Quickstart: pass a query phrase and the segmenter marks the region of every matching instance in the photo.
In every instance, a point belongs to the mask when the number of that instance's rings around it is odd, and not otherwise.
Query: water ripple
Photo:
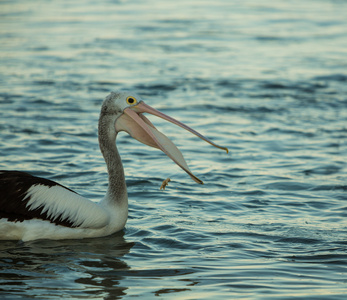
[[[346,205],[347,101],[345,50],[346,3],[339,1],[320,1],[315,7],[308,1],[264,1],[257,3],[217,1],[196,3],[192,1],[166,2],[151,0],[147,2],[107,1],[39,1],[34,11],[31,4],[21,1],[1,2],[0,129],[0,169],[18,169],[55,180],[96,201],[103,197],[107,188],[107,172],[97,141],[97,121],[102,100],[112,89],[135,89],[149,104],[191,126],[231,151],[228,155],[171,124],[149,117],[156,127],[178,145],[191,169],[205,184],[197,185],[161,152],[142,145],[124,134],[119,134],[117,142],[124,164],[129,197],[129,220],[124,231],[105,238],[70,241],[41,241],[26,243],[3,241],[0,245],[1,296],[5,299],[19,298],[48,299],[69,298],[118,299],[136,297],[143,299],[161,298],[204,299],[344,299],[347,291]],[[167,176],[172,180],[164,192],[158,189]]]

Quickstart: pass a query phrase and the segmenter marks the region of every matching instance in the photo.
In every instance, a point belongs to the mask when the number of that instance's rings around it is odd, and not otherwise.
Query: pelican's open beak
[[[124,113],[116,120],[116,131],[125,131],[131,135],[132,137],[145,144],[160,149],[179,166],[190,175],[193,180],[200,184],[204,183],[191,172],[183,156],[176,146],[163,134],[157,130],[154,126],[142,113],[149,113],[164,119],[183,128],[199,137],[214,146],[224,150],[228,153],[228,149],[217,145],[196,131],[184,124],[168,116],[149,106],[142,101],[137,105],[124,109]]]

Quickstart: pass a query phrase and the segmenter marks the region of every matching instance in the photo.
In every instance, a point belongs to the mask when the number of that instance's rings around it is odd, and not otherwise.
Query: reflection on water
[[[124,163],[129,195],[129,219],[125,230],[109,237],[74,241],[37,241],[24,244],[4,241],[0,243],[0,294],[2,299],[24,298],[53,299],[120,299],[130,297],[174,299],[270,299],[344,299],[347,292],[346,193],[347,88],[346,55],[347,3],[340,1],[194,1],[185,0],[172,2],[148,1],[38,1],[34,4],[20,1],[1,1],[0,6],[0,168],[22,170],[57,181],[93,200],[102,198],[107,188],[106,168],[97,144],[97,123],[101,101],[112,89],[133,88],[152,106],[187,124],[230,150],[229,156],[180,129],[157,118],[150,118],[154,125],[177,144],[194,173],[206,183],[198,186],[163,154],[140,144],[125,134],[120,134],[117,143]],[[167,176],[172,180],[164,192],[158,189]]]
[[[81,293],[109,299],[117,299],[125,294],[126,287],[120,285],[120,281],[123,277],[121,273],[131,269],[123,259],[123,256],[129,253],[130,249],[134,246],[134,242],[126,242],[124,238],[124,231],[110,237],[95,240],[91,239],[87,239],[78,241],[46,241],[28,242],[24,244],[13,242],[3,242],[1,246],[1,259],[3,270],[3,276],[2,291],[4,295],[21,294],[23,290],[27,291],[27,296],[34,296],[39,292],[41,298],[55,295],[58,297],[63,294],[70,295]]]

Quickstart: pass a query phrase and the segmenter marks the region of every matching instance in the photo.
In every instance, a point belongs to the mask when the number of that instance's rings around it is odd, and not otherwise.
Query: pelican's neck
[[[116,134],[114,128],[113,130],[108,127],[110,120],[105,120],[105,118],[100,118],[99,125],[99,145],[107,166],[109,181],[107,193],[105,199],[109,204],[114,204],[120,206],[124,205],[128,203],[127,193],[127,189],[125,179],[124,171],[120,155],[116,146]]]

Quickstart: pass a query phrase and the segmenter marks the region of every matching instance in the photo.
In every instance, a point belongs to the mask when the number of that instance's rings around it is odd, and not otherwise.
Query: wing
[[[103,207],[83,197],[71,190],[51,180],[33,176],[27,173],[15,171],[0,171],[0,219],[3,218],[13,222],[21,222],[25,220],[38,219],[45,220],[55,224],[70,227],[97,228],[101,228],[109,223],[109,214]]]

